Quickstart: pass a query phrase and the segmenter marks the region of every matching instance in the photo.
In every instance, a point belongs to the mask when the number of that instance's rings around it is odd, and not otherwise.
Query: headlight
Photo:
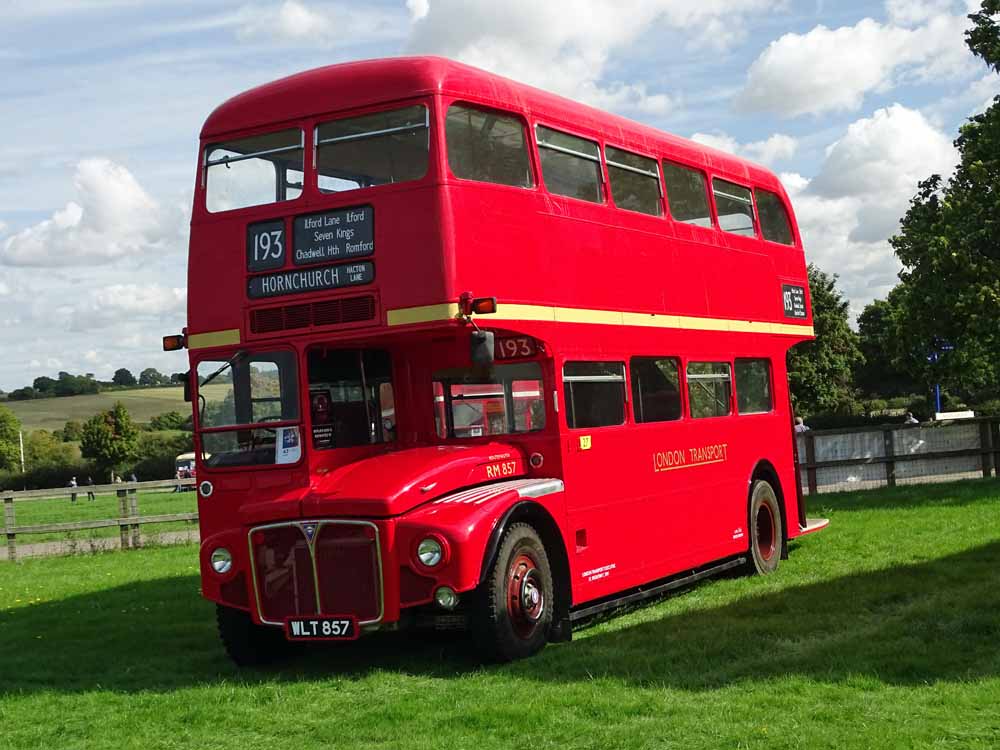
[[[429,537],[420,542],[417,549],[417,557],[424,566],[429,567],[435,567],[443,560],[443,549],[441,543],[436,539]]]
[[[221,574],[227,573],[232,568],[232,557],[230,552],[224,548],[217,548],[212,552],[211,559],[211,564],[216,573]]]

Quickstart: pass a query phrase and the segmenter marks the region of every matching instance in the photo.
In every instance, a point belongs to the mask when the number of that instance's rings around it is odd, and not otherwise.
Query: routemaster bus
[[[787,194],[776,176],[759,165],[447,59],[420,57],[356,62],[312,70],[241,93],[212,111],[202,130],[190,236],[188,326],[163,345],[190,350],[188,392],[194,406],[203,595],[216,604],[221,642],[239,665],[275,659],[291,641],[352,639],[407,627],[465,628],[489,657],[503,661],[532,655],[550,641],[567,640],[580,619],[729,570],[772,574],[794,539],[826,524],[807,517],[796,474],[785,359],[788,348],[813,336],[804,252]]]

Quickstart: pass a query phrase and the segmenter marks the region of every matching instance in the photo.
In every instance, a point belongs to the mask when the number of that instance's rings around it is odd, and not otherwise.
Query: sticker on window
[[[289,464],[296,463],[301,456],[301,441],[298,426],[276,428],[276,435],[275,448],[276,452],[275,461],[276,464]]]

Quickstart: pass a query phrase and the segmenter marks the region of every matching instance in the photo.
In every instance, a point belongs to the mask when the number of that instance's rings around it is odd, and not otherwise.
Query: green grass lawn
[[[186,416],[191,413],[191,405],[183,400],[183,389],[179,386],[174,387],[148,388],[105,392],[99,394],[20,401],[6,401],[3,405],[12,410],[21,422],[24,430],[29,431],[40,429],[52,430],[61,429],[68,420],[85,421],[95,414],[111,409],[117,400],[122,402],[134,421],[145,423],[155,416],[172,411],[176,411]],[[231,386],[223,384],[210,384],[206,390],[214,391],[220,400]]]
[[[119,500],[116,495],[97,495],[94,501],[87,501],[86,487],[82,487],[74,504],[69,497],[38,500],[27,500],[15,503],[15,521],[17,526],[22,526],[95,520],[115,519],[119,517]],[[174,493],[169,492],[141,492],[137,494],[139,516],[149,516],[193,512],[197,511],[197,493],[193,491]],[[85,544],[86,540],[101,537],[114,537],[120,535],[117,527],[91,529],[69,532],[50,532],[18,535],[18,544],[31,544],[46,541],[66,540]],[[170,522],[140,526],[143,536],[193,528],[192,524],[187,522]]]
[[[377,636],[346,646],[311,649],[279,670],[239,672],[227,662],[215,637],[212,606],[200,599],[194,546],[0,564],[0,746],[14,748],[347,748],[764,748],[996,748],[1000,735],[1000,482],[975,482],[817,497],[811,513],[830,515],[831,528],[794,544],[791,556],[771,578],[724,578],[576,631],[573,643],[551,646],[536,658],[506,666],[480,666],[455,639]]]

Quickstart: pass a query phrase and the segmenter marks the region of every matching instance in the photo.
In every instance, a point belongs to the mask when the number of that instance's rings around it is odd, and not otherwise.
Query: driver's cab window
[[[227,360],[203,360],[197,364],[198,421],[202,459],[207,467],[246,466],[296,463],[301,457],[301,444],[299,426],[299,394],[295,353],[290,351],[251,353],[240,351]]]
[[[395,440],[396,426],[390,356],[383,350],[340,349],[317,348],[310,351],[307,356],[313,448],[321,450],[390,442]]]
[[[457,368],[435,372],[433,379],[433,394],[436,432],[439,438],[471,438],[542,430],[545,426],[545,413],[541,367],[535,362],[520,363],[487,367]]]

